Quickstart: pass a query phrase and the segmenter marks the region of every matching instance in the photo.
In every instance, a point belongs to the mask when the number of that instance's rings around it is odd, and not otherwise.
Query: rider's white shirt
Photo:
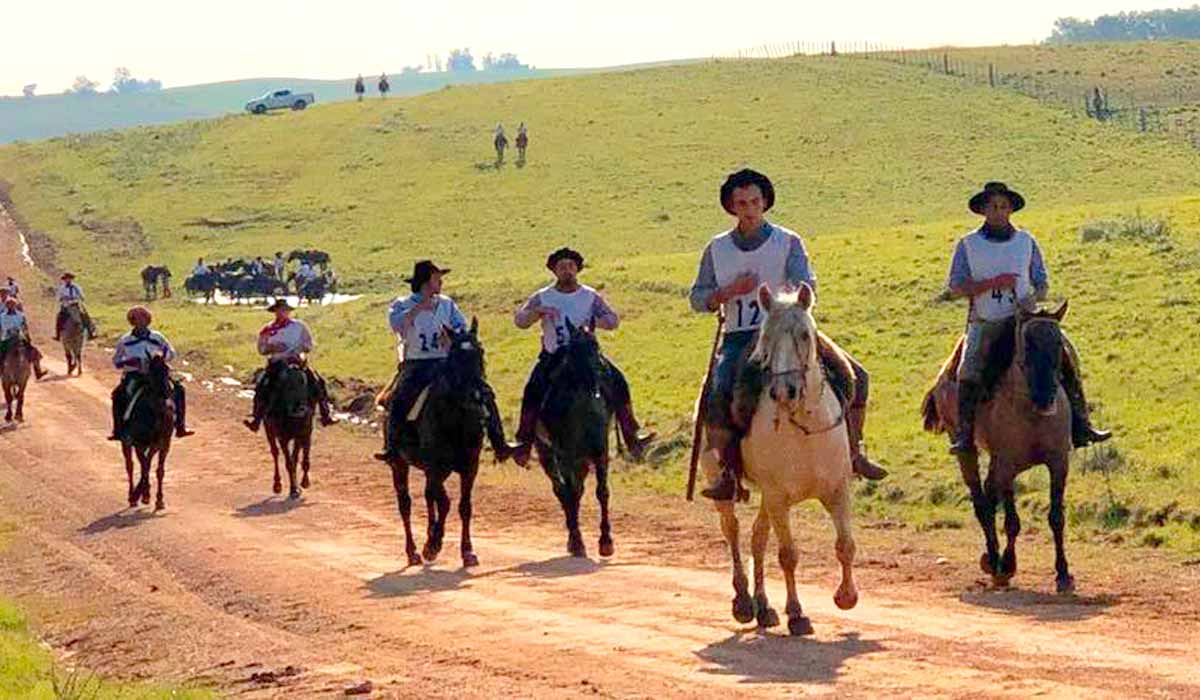
[[[10,338],[21,334],[26,327],[26,316],[20,311],[14,310],[10,312],[6,309],[0,311],[0,340],[6,340]]]
[[[140,371],[142,367],[122,367],[122,363],[131,359],[138,359],[147,364],[154,356],[161,356],[167,362],[172,361],[176,355],[174,349],[166,338],[160,333],[156,331],[151,331],[146,335],[140,338],[131,332],[123,335],[117,343],[113,357],[113,366],[127,373]]]
[[[204,276],[209,274],[209,269],[207,265],[201,263],[196,266],[193,270],[193,275],[200,276]]]
[[[268,355],[271,361],[298,359],[304,354],[312,351],[314,343],[311,333],[305,324],[295,319],[289,319],[286,325],[278,326],[274,323],[269,324],[260,331],[258,342],[258,349],[261,355]],[[268,345],[280,345],[281,349],[268,349]]]
[[[597,312],[597,301],[600,295],[592,288],[582,284],[572,293],[561,292],[552,285],[538,291],[535,295],[542,308],[555,308],[559,313],[557,320],[553,321],[547,317],[541,318],[543,350],[552,354],[570,338],[566,322],[567,318],[576,328],[583,328],[590,324]]]
[[[962,238],[973,281],[982,281],[1004,274],[1016,275],[1016,288],[985,291],[971,299],[971,318],[986,321],[1000,321],[1014,316],[1020,304],[1032,296],[1031,267],[1034,245],[1033,238],[1028,231],[1018,230],[1010,239],[1003,241],[989,240],[979,230]]]
[[[776,291],[786,283],[787,261],[792,239],[796,234],[780,226],[773,226],[772,234],[762,245],[751,251],[743,251],[733,242],[733,232],[726,232],[714,238],[710,248],[717,284],[722,287],[729,285],[742,275],[748,273],[756,275],[760,285],[765,284]],[[765,319],[766,314],[759,304],[757,287],[747,293],[730,299],[724,304],[725,332],[756,331]]]
[[[307,264],[301,264],[296,273],[297,278],[304,280],[315,278],[317,274],[314,268]]]
[[[434,359],[448,357],[449,351],[442,328],[460,331],[466,328],[465,317],[451,298],[437,294],[433,311],[423,311],[414,317],[410,323],[404,324],[404,316],[422,300],[418,293],[395,299],[389,310],[389,324],[399,339],[403,360]]]
[[[75,304],[82,302],[84,297],[81,289],[77,284],[71,283],[63,283],[58,286],[57,297],[60,305]]]

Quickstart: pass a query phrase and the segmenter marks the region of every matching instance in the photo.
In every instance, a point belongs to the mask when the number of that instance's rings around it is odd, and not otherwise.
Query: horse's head
[[[444,326],[443,331],[449,343],[449,354],[447,360],[447,374],[457,384],[484,379],[486,370],[485,351],[478,335],[478,319],[473,317],[470,329],[463,331],[456,331]]]
[[[1025,376],[1030,398],[1040,414],[1051,414],[1055,411],[1059,371],[1061,366],[1064,343],[1060,323],[1069,308],[1065,301],[1056,311],[1039,310],[1032,312],[1019,312],[1017,320],[1016,349],[1016,363]]]
[[[811,312],[816,297],[808,284],[802,284],[798,291],[773,294],[767,285],[761,286],[758,293],[758,304],[767,314],[751,358],[766,373],[769,396],[772,400],[786,404],[793,404],[804,399],[811,371],[818,370],[816,324]]]
[[[170,378],[170,373],[168,365],[162,355],[154,355],[150,360],[146,369],[147,375],[151,380],[151,386],[164,388],[168,385]]]

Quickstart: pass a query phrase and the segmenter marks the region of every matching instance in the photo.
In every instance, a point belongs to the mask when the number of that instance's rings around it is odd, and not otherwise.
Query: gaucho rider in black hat
[[[516,462],[524,467],[530,456],[539,416],[538,412],[549,388],[549,375],[557,359],[556,353],[568,338],[567,319],[577,328],[584,328],[594,323],[599,328],[612,331],[619,326],[619,317],[596,290],[579,282],[578,275],[584,268],[584,258],[579,252],[565,247],[551,253],[545,265],[555,275],[555,283],[535,292],[515,313],[514,321],[518,328],[527,329],[540,319],[542,328],[542,349],[523,392],[520,423],[517,435],[518,446],[514,456]],[[606,377],[601,383],[601,393],[614,414],[629,452],[636,459],[640,459],[646,447],[657,436],[652,432],[642,435],[633,410],[630,388],[621,370],[605,356]]]
[[[398,378],[388,408],[388,422],[385,428],[385,450],[374,455],[377,460],[388,461],[403,458],[402,448],[406,429],[413,425],[407,418],[423,391],[431,385],[443,368],[450,350],[445,330],[465,331],[467,327],[465,317],[452,299],[442,294],[443,278],[452,270],[439,268],[430,259],[415,263],[413,275],[405,280],[411,285],[412,294],[395,299],[389,309],[389,326],[401,341],[402,357]],[[506,442],[503,426],[492,389],[485,382],[481,388],[481,398],[488,413],[486,428],[497,461],[504,462],[511,456],[514,447]]]
[[[974,429],[976,409],[986,392],[985,370],[992,348],[1002,337],[1012,338],[1013,320],[1019,309],[1033,307],[1046,296],[1049,282],[1044,260],[1034,237],[1027,231],[1017,229],[1010,221],[1011,215],[1025,207],[1024,197],[1001,182],[990,182],[969,200],[968,209],[986,219],[980,228],[962,238],[956,246],[947,282],[950,295],[970,299],[966,338],[957,372],[959,411],[958,433],[950,449],[953,454],[967,455],[975,453]],[[1061,381],[1072,406],[1072,432],[1074,446],[1079,447],[1108,440],[1112,433],[1092,428],[1079,374],[1079,360],[1068,338],[1063,333],[1064,349]]]
[[[275,320],[260,330],[257,345],[258,352],[268,357],[267,367],[260,375],[255,387],[252,419],[242,422],[251,430],[257,432],[265,414],[268,401],[268,394],[282,369],[290,362],[304,368],[310,393],[318,402],[321,424],[326,426],[339,422],[330,413],[329,399],[324,379],[309,366],[306,355],[314,349],[314,340],[306,324],[289,316],[293,309],[284,297],[279,297],[267,310],[275,314]]]
[[[709,446],[719,452],[722,470],[719,482],[701,492],[713,500],[733,500],[740,492],[739,481],[741,473],[740,439],[749,426],[755,406],[747,386],[753,375],[746,363],[766,314],[756,301],[759,285],[768,284],[772,290],[806,283],[816,290],[816,283],[803,242],[797,234],[763,218],[775,202],[775,191],[767,176],[745,168],[728,176],[720,190],[720,205],[738,221],[732,229],[715,237],[706,247],[690,296],[691,307],[700,313],[723,310],[726,321],[707,402],[706,428]],[[865,456],[861,443],[868,396],[868,374],[864,368],[822,334],[819,340],[819,354],[833,386],[846,406],[846,422],[854,473],[869,479],[881,479],[888,473]]]

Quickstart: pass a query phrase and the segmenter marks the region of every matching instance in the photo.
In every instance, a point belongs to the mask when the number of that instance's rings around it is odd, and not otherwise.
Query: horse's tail
[[[921,411],[923,418],[923,427],[927,432],[938,433],[944,428],[938,411],[936,397],[937,386],[936,385],[927,391],[922,402]]]

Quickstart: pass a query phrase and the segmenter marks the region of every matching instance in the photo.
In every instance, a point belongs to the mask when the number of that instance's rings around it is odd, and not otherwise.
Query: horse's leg
[[[462,474],[460,480],[460,495],[459,512],[462,530],[461,537],[461,553],[464,567],[476,567],[479,563],[478,556],[474,553],[470,530],[473,511],[472,492],[478,469],[478,450],[474,450],[474,458],[470,460],[474,466],[467,469],[466,473]]]
[[[998,543],[995,527],[995,510],[993,502],[985,491],[980,479],[978,455],[959,455],[959,461],[961,474],[970,492],[976,517],[980,524],[985,538],[986,551],[981,557],[980,564],[984,573],[992,574],[999,569]]]
[[[446,521],[450,508],[450,500],[444,486],[448,473],[443,470],[427,467],[426,472],[426,499],[429,506],[431,515],[427,540],[422,553],[427,561],[434,561],[440,553],[442,548]]]
[[[842,579],[834,597],[835,604],[842,610],[854,609],[858,601],[858,592],[853,577],[853,564],[856,553],[856,545],[852,535],[852,516],[853,510],[849,485],[847,484],[828,500],[822,499],[823,504],[833,519],[837,537],[835,546],[836,556],[842,568]]]
[[[275,434],[270,428],[267,428],[267,444],[271,446],[271,460],[275,462],[275,479],[271,483],[271,491],[278,493],[283,493],[283,480],[279,478],[279,445],[276,441]]]
[[[601,520],[600,525],[599,551],[600,557],[611,557],[615,550],[611,532],[609,505],[610,490],[608,483],[608,471],[609,467],[607,455],[603,455],[597,462],[595,470],[596,484],[596,496],[599,502]]]
[[[6,383],[3,388],[6,405],[6,409],[5,422],[11,422],[13,418],[13,409],[12,405],[13,401],[13,395],[12,387]]]
[[[795,636],[809,635],[813,634],[812,622],[804,615],[796,590],[795,574],[798,563],[798,555],[790,528],[789,506],[783,496],[765,501],[778,541],[779,551],[779,562],[784,575],[787,593],[786,609],[789,633]]]
[[[299,458],[300,446],[300,440],[297,438],[285,443],[284,448],[285,465],[289,481],[289,500],[295,500],[300,498],[301,492],[297,482],[297,463]]]
[[[715,501],[714,505],[720,516],[722,532],[730,549],[732,565],[732,583],[735,593],[732,603],[732,614],[735,620],[741,623],[747,623],[755,619],[754,603],[750,595],[748,582],[745,571],[740,548],[740,529],[733,501]]]
[[[150,448],[138,448],[137,453],[141,468],[141,476],[138,487],[139,492],[141,496],[141,504],[146,505],[150,504],[151,482],[151,458]]]
[[[302,472],[301,488],[306,489],[311,488],[311,483],[309,475],[310,469],[311,434],[302,440],[301,453],[301,460]]]
[[[1065,520],[1063,508],[1066,484],[1069,466],[1068,457],[1060,456],[1050,460],[1048,466],[1051,478],[1050,491],[1050,505],[1048,519],[1054,537],[1056,556],[1055,566],[1056,570],[1056,585],[1058,593],[1072,593],[1075,589],[1074,577],[1069,573],[1069,568],[1064,549],[1064,538]]]
[[[17,386],[16,406],[15,415],[15,420],[19,423],[24,421],[23,407],[26,389],[26,384],[22,383]]]
[[[993,584],[1000,587],[1007,586],[1011,577],[1005,573],[1005,563],[999,545],[995,517],[997,510],[1001,507],[1005,491],[1013,488],[1014,470],[1006,463],[993,456],[989,462],[988,473],[982,487],[992,516],[989,521],[990,531],[987,535],[988,543],[988,560],[993,579]]]
[[[1009,482],[1001,491],[1000,495],[1003,501],[1004,511],[1004,520],[1006,536],[1006,546],[1001,559],[1000,572],[1007,582],[1017,571],[1016,541],[1021,529],[1021,525],[1017,508],[1015,502],[1014,485]]]
[[[136,507],[138,502],[138,498],[134,488],[133,473],[134,467],[131,446],[123,442],[121,446],[127,474],[128,486],[128,503],[130,508]]]
[[[409,474],[409,467],[406,462],[400,461],[391,464],[393,483],[397,498],[398,509],[401,517],[405,533],[405,548],[410,566],[420,565],[423,561],[418,553],[412,532],[411,521],[411,514],[412,500],[409,490],[408,480]]]
[[[165,509],[164,491],[165,463],[168,452],[168,448],[160,448],[157,455],[157,464],[156,471],[157,487],[155,511],[161,511]]]
[[[570,556],[583,558],[587,556],[587,550],[579,526],[579,512],[583,489],[582,479],[575,485],[564,482],[560,485],[556,485],[555,490],[564,511],[565,522],[568,533],[568,540],[567,549]],[[577,466],[573,465],[575,469],[582,469],[582,465]]]
[[[777,612],[770,606],[765,587],[765,556],[769,540],[770,528],[770,519],[764,505],[760,503],[760,508],[753,524],[751,541],[753,560],[754,592],[753,603],[757,622],[760,628],[776,627],[779,623]]]

